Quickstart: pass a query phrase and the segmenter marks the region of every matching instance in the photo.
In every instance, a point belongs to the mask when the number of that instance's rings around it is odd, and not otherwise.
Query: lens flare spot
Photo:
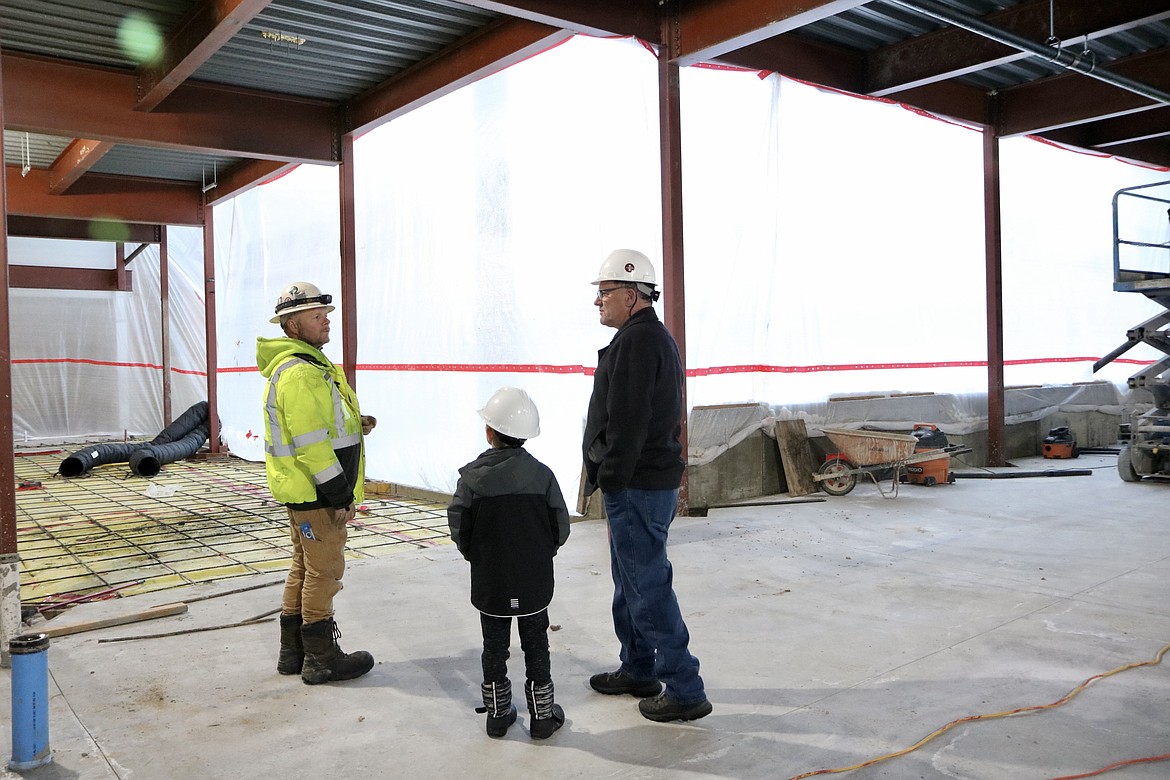
[[[141,11],[135,11],[126,15],[119,25],[117,39],[124,54],[137,63],[141,64],[153,62],[161,53],[163,46],[163,38],[158,27],[151,18]]]
[[[129,226],[124,222],[116,217],[110,216],[98,216],[89,223],[89,232],[91,239],[96,240],[116,242],[125,242],[129,240],[130,234]]]

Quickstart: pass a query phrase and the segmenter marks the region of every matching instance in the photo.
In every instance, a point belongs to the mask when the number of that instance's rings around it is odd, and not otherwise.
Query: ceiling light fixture
[[[22,165],[21,174],[22,178],[27,176],[31,169],[31,160],[29,135],[27,131],[24,135],[22,146]]]
[[[206,193],[217,187],[218,183],[217,178],[216,164],[213,160],[213,178],[211,182],[206,181],[206,171],[204,166],[203,173],[203,179],[202,192]]]

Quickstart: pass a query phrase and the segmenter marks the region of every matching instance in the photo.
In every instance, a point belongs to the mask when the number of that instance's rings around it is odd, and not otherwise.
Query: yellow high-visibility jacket
[[[303,509],[325,507],[342,508],[364,500],[364,453],[360,410],[357,398],[341,369],[336,366],[319,350],[302,341],[285,337],[270,339],[262,337],[257,339],[257,364],[262,375],[267,378],[264,400],[266,469],[269,487],[276,501]]]

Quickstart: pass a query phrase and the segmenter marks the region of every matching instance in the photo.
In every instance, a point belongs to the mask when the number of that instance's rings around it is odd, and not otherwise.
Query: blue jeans
[[[665,684],[667,693],[679,702],[690,703],[705,700],[703,681],[699,675],[699,660],[688,651],[689,633],[682,617],[673,588],[672,568],[666,553],[668,531],[676,511],[678,490],[628,489],[603,495],[608,519],[612,575],[615,587],[612,607],[615,632],[621,645],[621,671],[629,677],[640,680],[658,679]]]

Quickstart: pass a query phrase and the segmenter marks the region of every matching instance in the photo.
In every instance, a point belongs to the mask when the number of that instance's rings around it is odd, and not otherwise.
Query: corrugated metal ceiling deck
[[[872,52],[895,43],[922,36],[945,27],[943,23],[897,4],[878,0],[807,25],[800,29],[799,35],[836,46],[868,52]],[[1170,43],[1170,21],[1156,19],[1141,28],[1094,37],[1090,42],[1079,38],[1062,42],[1065,48],[1078,52],[1088,48],[1098,64],[1104,65],[1120,58],[1165,47]],[[1034,57],[1009,64],[983,69],[959,78],[963,81],[989,90],[1022,84],[1067,72],[1057,64]],[[983,17],[990,13],[1022,5],[1026,0],[951,0],[946,5],[968,16]],[[1059,39],[1060,29],[1053,31]]]
[[[150,20],[161,30],[173,29],[186,12],[195,4],[189,0],[153,0],[132,3],[109,0],[3,0],[0,4],[0,45],[5,49],[113,67],[134,68],[137,64],[118,43],[118,30],[138,13]]]
[[[341,102],[361,93],[492,21],[497,15],[442,0],[411,0],[389,4],[381,2],[333,2],[329,0],[277,0],[260,13],[195,73],[194,79]]]

